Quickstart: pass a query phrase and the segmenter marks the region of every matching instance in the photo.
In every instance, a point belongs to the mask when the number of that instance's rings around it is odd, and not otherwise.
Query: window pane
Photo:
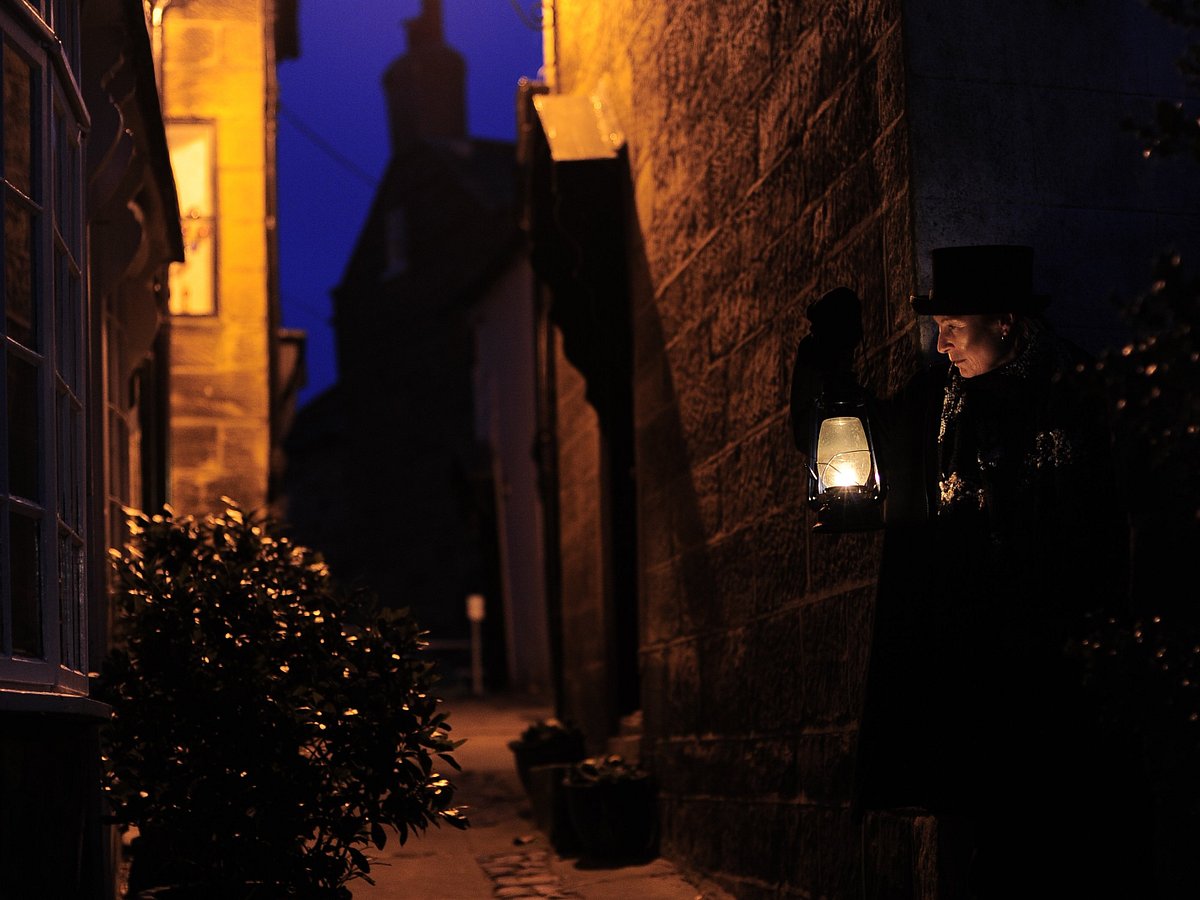
[[[56,458],[59,470],[58,485],[58,504],[57,509],[60,520],[69,521],[68,512],[72,505],[71,498],[73,491],[73,479],[74,475],[72,439],[70,424],[70,403],[68,395],[60,394],[56,398],[57,405],[55,434],[56,442]]]
[[[4,177],[12,185],[28,196],[33,197],[33,137],[35,132],[32,127],[33,97],[33,79],[31,66],[6,42],[3,48],[3,121]]]
[[[40,550],[37,520],[13,512],[10,516],[11,572],[12,648],[14,654],[38,659],[44,656],[41,632],[41,610],[42,588],[40,574]]]
[[[9,489],[14,494],[40,503],[38,440],[38,368],[9,352],[6,369],[7,377],[9,473]]]
[[[81,367],[79,337],[81,333],[79,283],[69,259],[56,250],[55,259],[55,309],[56,355],[58,372],[71,390],[79,392],[79,371]]]
[[[82,530],[82,480],[81,475],[82,413],[73,399],[69,395],[61,394],[57,397],[58,409],[56,420],[56,439],[58,454],[59,488],[58,513],[61,520],[78,533]]]
[[[8,333],[10,337],[32,348],[36,348],[36,312],[34,302],[34,215],[23,200],[6,188],[4,203],[4,293]]]
[[[83,628],[81,588],[83,584],[82,563],[82,551],[72,536],[62,536],[59,542],[59,592],[60,614],[60,644],[62,664],[76,670],[82,669]]]

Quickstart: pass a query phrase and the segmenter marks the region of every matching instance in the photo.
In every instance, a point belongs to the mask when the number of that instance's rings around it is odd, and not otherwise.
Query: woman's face
[[[1009,361],[1014,354],[1010,334],[1013,322],[1012,315],[975,315],[939,316],[932,317],[938,329],[937,351],[947,355],[962,377],[969,378],[983,374]]]

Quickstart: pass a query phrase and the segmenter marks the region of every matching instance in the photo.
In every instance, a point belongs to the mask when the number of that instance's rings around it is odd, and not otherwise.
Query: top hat
[[[921,315],[962,315],[1004,313],[1032,313],[1041,311],[1048,303],[1048,297],[1033,294],[1032,273],[1033,251],[1031,247],[1007,245],[984,245],[937,248],[931,252],[933,285],[929,295],[914,295],[911,300],[914,311]]]

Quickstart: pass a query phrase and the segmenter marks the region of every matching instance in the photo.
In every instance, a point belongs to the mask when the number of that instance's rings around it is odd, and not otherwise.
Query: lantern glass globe
[[[821,422],[818,438],[816,464],[819,491],[839,487],[860,487],[866,485],[872,474],[872,459],[866,433],[861,419],[855,416],[839,416],[828,418]]]

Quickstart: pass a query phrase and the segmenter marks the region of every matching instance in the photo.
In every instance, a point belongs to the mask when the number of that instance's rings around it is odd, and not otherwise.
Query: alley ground
[[[507,745],[530,723],[551,713],[535,701],[517,697],[447,699],[453,736],[468,740],[455,754],[464,771],[452,775],[459,789],[456,799],[468,806],[472,827],[464,832],[445,827],[433,829],[400,847],[393,834],[372,868],[375,886],[359,882],[353,889],[354,900],[481,900],[512,897],[549,897],[603,900],[716,900],[723,895],[711,888],[703,890],[688,882],[664,859],[646,864],[596,868],[577,860],[557,856],[543,834],[536,830]]]

